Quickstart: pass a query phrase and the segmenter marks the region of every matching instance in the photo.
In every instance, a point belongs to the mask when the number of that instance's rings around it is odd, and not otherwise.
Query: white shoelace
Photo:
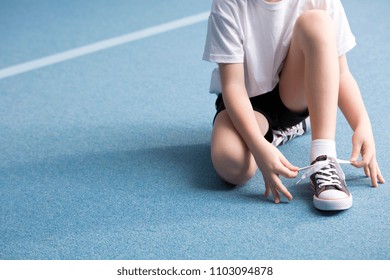
[[[320,171],[322,173],[316,175],[317,185],[318,183],[319,188],[332,185],[338,188],[343,188],[339,181],[341,180],[345,182],[345,175],[340,166],[340,164],[351,164],[352,162],[346,160],[342,160],[330,157],[327,157],[327,159],[323,161],[319,161],[309,166],[304,167],[299,169],[299,171],[307,170],[301,177],[296,184],[297,184],[314,174]]]

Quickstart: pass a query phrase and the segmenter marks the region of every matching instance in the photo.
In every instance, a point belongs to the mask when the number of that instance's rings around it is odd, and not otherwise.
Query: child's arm
[[[221,77],[223,97],[228,114],[232,121],[236,129],[241,136],[253,155],[258,166],[262,173],[266,189],[265,195],[268,196],[271,190],[276,204],[280,201],[279,192],[283,194],[287,199],[291,200],[292,196],[281,182],[279,174],[289,178],[296,177],[298,168],[289,163],[285,157],[271,144],[263,137],[263,134],[257,122],[256,118],[246,91],[244,75],[244,68],[242,63],[237,64],[220,64],[219,66]]]
[[[384,183],[384,179],[380,171],[376,158],[375,143],[372,131],[370,120],[361,96],[359,88],[354,78],[349,70],[346,58],[347,57],[343,56],[340,59],[340,77],[339,100],[339,106],[347,120],[354,133],[352,140],[353,148],[351,157],[351,161],[355,161],[354,166],[359,167],[364,167],[364,169],[366,176],[371,177],[372,186],[378,187],[378,182]],[[358,158],[361,153],[362,159],[359,163]]]

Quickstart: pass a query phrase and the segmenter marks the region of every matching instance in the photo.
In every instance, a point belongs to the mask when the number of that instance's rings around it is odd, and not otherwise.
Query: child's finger
[[[286,178],[294,178],[298,175],[298,171],[293,171],[284,166],[279,170],[278,169],[278,174],[281,175]]]
[[[381,184],[385,183],[385,181],[382,175],[376,159],[374,159],[372,163],[370,165],[370,169],[369,169],[371,180],[372,186],[377,187],[378,187],[378,183],[382,183]]]
[[[299,167],[295,166],[292,164],[281,154],[281,155],[280,159],[283,165],[287,168],[292,171],[298,171],[299,169]]]
[[[375,158],[375,150],[371,147],[367,145],[366,145],[362,151],[362,157],[361,161],[364,165],[365,166],[369,165]]]
[[[386,183],[385,182],[385,180],[381,173],[381,172],[378,167],[378,182],[382,184]]]
[[[277,191],[281,192],[290,202],[293,198],[291,194],[283,184],[279,177],[276,176],[274,184],[275,188],[276,186]]]
[[[368,166],[364,166],[364,170],[366,177],[371,177],[370,172],[370,170]]]
[[[266,187],[264,195],[265,197],[269,197],[270,192],[270,188],[268,184],[266,184],[265,187]]]
[[[369,165],[369,172],[371,179],[371,183],[373,187],[378,187],[377,175],[377,171],[376,164],[373,164]]]
[[[271,190],[271,191],[273,195],[274,199],[274,203],[278,204],[280,201],[280,197],[276,189],[272,186],[271,188],[270,186]]]
[[[354,144],[353,147],[352,153],[350,159],[351,162],[357,163],[358,161],[358,160],[362,146],[357,144]]]

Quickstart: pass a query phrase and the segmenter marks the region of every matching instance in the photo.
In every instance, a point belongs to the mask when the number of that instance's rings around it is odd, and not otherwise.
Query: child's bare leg
[[[251,153],[241,137],[235,128],[226,110],[224,110],[217,115],[213,128],[211,146],[211,156],[214,167],[218,174],[226,181],[235,185],[241,185],[243,184],[253,177],[257,169],[256,163]],[[268,123],[265,117],[259,113],[255,111],[256,118],[261,130],[265,134],[268,130]]]
[[[314,191],[313,202],[315,207],[321,210],[343,210],[352,207],[352,197],[344,181],[340,176],[342,172],[337,166],[337,162],[326,163],[328,157],[333,158],[337,157],[335,143],[336,120],[340,79],[340,70],[335,29],[332,19],[324,11],[314,10],[305,13],[300,16],[295,26],[289,52],[287,56],[285,66],[281,74],[280,89],[281,98],[285,105],[292,110],[301,111],[308,107],[310,116],[312,131],[312,140],[310,155],[310,162],[326,161],[321,169],[311,174],[310,178]]]
[[[309,108],[312,130],[312,139],[325,139],[334,140],[335,136],[339,81],[339,64],[336,40],[333,23],[330,17],[324,11],[316,10],[303,13],[297,21],[294,31],[290,47],[281,76],[280,85],[280,93],[283,103],[290,109],[294,111],[303,111],[307,108]]]

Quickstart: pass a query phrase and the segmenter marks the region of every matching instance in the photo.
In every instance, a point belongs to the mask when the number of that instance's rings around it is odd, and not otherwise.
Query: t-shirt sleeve
[[[341,56],[345,54],[352,49],[356,45],[356,41],[355,37],[352,32],[350,26],[344,9],[340,1],[341,0],[331,1],[335,4],[332,16],[336,26],[336,33],[338,45],[338,55]]]
[[[203,59],[207,61],[219,63],[242,63],[244,60],[244,56],[242,35],[241,29],[237,21],[236,15],[234,15],[232,10],[224,7],[218,7],[218,10],[214,11],[212,10],[208,20],[208,25],[206,41],[203,55]]]

